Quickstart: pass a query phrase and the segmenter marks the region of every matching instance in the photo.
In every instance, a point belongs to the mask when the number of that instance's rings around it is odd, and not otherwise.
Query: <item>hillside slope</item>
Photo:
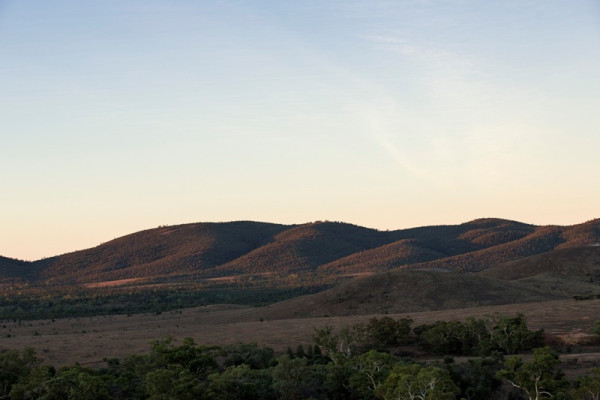
[[[18,260],[0,256],[0,281],[8,281],[13,280],[17,281],[30,279],[35,274],[35,270],[32,263],[27,261]]]
[[[207,270],[232,260],[272,241],[274,236],[290,227],[281,225],[243,221],[226,223],[203,223],[161,227],[136,233],[119,238],[88,250],[79,251],[39,261],[35,263],[41,271],[39,279],[49,283],[79,283],[137,278],[152,278],[174,274],[184,274]]]
[[[562,293],[567,296],[581,295],[580,296],[600,294],[600,246],[587,246],[583,247],[563,248],[553,251],[498,265],[479,273],[481,277],[498,279],[515,282],[544,290],[551,290],[555,293]]]
[[[279,273],[283,272],[292,273],[311,271],[320,265],[336,260],[357,252],[383,245],[390,240],[390,235],[379,231],[349,224],[328,222],[321,222],[307,224],[289,229],[275,236],[272,242],[219,267],[215,270],[224,273],[237,273],[244,272],[248,273],[269,272]]]
[[[482,271],[498,265],[554,250],[589,245],[600,242],[600,219],[573,226],[536,226],[508,220],[485,218],[457,225],[430,226],[392,231],[381,231],[339,222],[320,222],[298,225],[285,225],[245,221],[221,223],[200,223],[161,227],[130,234],[90,249],[79,251],[29,263],[0,258],[0,280],[17,278],[43,286],[98,283],[123,280],[131,280],[132,284],[167,283],[191,283],[205,285],[227,278],[229,287],[251,284],[278,286],[293,285],[335,284],[351,276],[373,274],[398,268],[405,268],[470,272]],[[293,283],[285,279],[294,275]]]
[[[468,274],[464,275],[447,272],[421,271],[394,271],[352,280],[320,293],[298,297],[265,307],[260,314],[275,319],[288,318],[357,315],[379,313],[402,313],[493,305],[544,301],[564,298],[563,296],[505,281]]]

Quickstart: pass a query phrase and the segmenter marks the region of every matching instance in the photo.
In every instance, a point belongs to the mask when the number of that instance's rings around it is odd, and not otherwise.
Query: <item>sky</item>
[[[482,217],[498,217],[541,225],[571,225],[600,217],[600,31],[600,3],[595,0],[317,0],[153,0],[0,1],[0,256],[32,260],[95,246],[119,236],[160,225],[247,220],[293,224],[320,220],[341,221],[378,229],[398,229],[418,226],[461,223]]]

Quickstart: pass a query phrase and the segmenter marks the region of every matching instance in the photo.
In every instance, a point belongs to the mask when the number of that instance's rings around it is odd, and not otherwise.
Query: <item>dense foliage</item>
[[[306,294],[310,294],[329,288],[325,285],[286,287],[255,287],[237,288],[224,285],[211,287],[200,285],[165,285],[151,290],[132,288],[125,290],[117,288],[109,288],[89,289],[77,287],[62,288],[54,290],[26,290],[18,293],[0,294],[0,320],[18,320],[92,316],[113,314],[158,313],[182,308],[215,304],[236,304],[256,306],[262,306]]]
[[[4,351],[0,353],[0,397],[13,400],[54,399],[156,400],[161,399],[250,399],[281,400],[312,399],[398,399],[447,400],[532,399],[553,398],[575,400],[597,399],[600,394],[600,369],[594,369],[587,375],[572,383],[567,381],[558,366],[558,355],[548,347],[534,348],[532,360],[525,362],[517,355],[504,361],[504,354],[527,349],[510,343],[532,344],[531,336],[538,337],[541,333],[527,330],[523,316],[505,317],[496,315],[483,320],[469,320],[463,323],[439,322],[413,330],[410,319],[374,318],[367,323],[338,330],[328,327],[314,330],[314,346],[291,348],[283,355],[277,357],[272,349],[252,343],[241,343],[225,346],[201,346],[188,337],[179,345],[170,337],[152,342],[149,354],[129,356],[123,360],[106,358],[104,367],[93,369],[77,365],[57,368],[43,364],[32,349]],[[458,354],[479,352],[482,348],[491,353],[492,357],[476,357],[457,364],[449,358],[424,364],[396,354],[399,350],[411,347],[446,348],[447,335],[424,334],[442,327],[444,332],[463,338],[470,345],[450,346]],[[510,383],[515,391],[502,394],[497,391],[501,378]],[[465,330],[479,334],[484,345],[473,340],[474,336],[464,335]]]

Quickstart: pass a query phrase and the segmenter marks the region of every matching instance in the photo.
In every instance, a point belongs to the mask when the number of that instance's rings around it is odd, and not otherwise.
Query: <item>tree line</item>
[[[567,381],[559,367],[558,353],[542,344],[543,332],[528,330],[524,316],[510,317],[495,315],[486,318],[455,322],[439,321],[433,324],[413,327],[411,319],[373,318],[369,322],[336,330],[329,326],[314,330],[313,345],[289,347],[285,354],[277,356],[273,349],[252,343],[241,343],[224,346],[200,346],[188,337],[179,344],[171,337],[153,341],[148,354],[133,355],[123,359],[105,359],[105,365],[99,368],[87,368],[78,364],[59,368],[44,364],[30,347],[22,351],[10,350],[0,353],[0,398],[15,400],[63,400],[125,400],[259,399],[272,400],[327,399],[473,400],[500,399],[498,389],[504,380],[513,390],[503,395],[505,400],[528,399],[597,400],[600,395],[600,368],[592,369],[589,374],[573,382]],[[424,354],[445,354],[443,361],[419,362],[406,355],[409,348]],[[450,355],[472,355],[466,362],[455,363]],[[528,362],[518,356],[504,357],[527,351],[534,352]]]

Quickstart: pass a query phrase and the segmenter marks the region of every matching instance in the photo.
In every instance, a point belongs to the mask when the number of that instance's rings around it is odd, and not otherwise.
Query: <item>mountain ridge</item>
[[[289,225],[249,221],[239,221],[216,223],[194,223],[153,228],[123,236],[91,248],[30,262],[0,257],[0,281],[20,280],[32,284],[55,285],[76,285],[132,279],[146,282],[163,281],[200,281],[212,279],[261,276],[268,280],[267,276],[298,276],[297,285],[308,284],[312,281],[336,283],[352,275],[371,274],[405,268],[467,272],[483,271],[498,265],[558,249],[590,245],[600,242],[600,220],[596,219],[580,224],[565,226],[552,225],[538,226],[510,220],[493,218],[482,218],[455,225],[436,225],[389,231],[382,231],[341,222],[319,221],[305,224]]]

